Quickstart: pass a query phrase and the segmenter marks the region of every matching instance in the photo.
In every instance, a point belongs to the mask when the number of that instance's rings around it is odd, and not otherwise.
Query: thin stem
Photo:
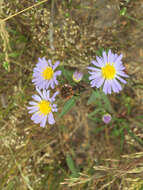
[[[51,20],[49,26],[49,31],[50,29],[49,34],[50,47],[53,51],[55,49],[54,46],[53,42],[54,43],[53,33],[55,32],[53,32],[54,28],[53,29],[54,17],[54,0],[52,0],[51,9]]]
[[[109,147],[110,145],[110,140],[109,133],[109,129],[107,125],[105,128],[105,135],[106,141],[108,145]]]
[[[140,21],[135,18],[133,18],[133,17],[128,15],[127,13],[125,16],[125,17],[136,22],[140,25],[143,26],[143,22]]]

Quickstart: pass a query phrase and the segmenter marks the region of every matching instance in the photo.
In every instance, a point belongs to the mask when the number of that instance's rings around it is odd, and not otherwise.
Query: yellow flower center
[[[50,102],[45,100],[42,100],[38,105],[40,113],[46,115],[50,113],[52,108],[50,105]]]
[[[110,63],[105,63],[107,64],[103,67],[102,68],[102,76],[106,79],[113,79],[115,76],[116,71],[114,66],[112,65],[114,64],[110,65]]]
[[[45,69],[44,70],[42,73],[43,78],[46,80],[50,80],[53,76],[54,71],[53,70],[51,67],[48,67]]]

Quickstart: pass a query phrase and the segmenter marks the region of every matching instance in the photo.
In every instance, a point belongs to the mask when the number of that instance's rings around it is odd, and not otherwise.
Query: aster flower
[[[36,66],[33,71],[34,71],[33,76],[32,82],[40,89],[48,89],[49,87],[50,86],[53,90],[55,87],[55,85],[58,85],[57,76],[61,75],[61,71],[56,71],[55,73],[55,70],[60,63],[59,61],[56,61],[54,65],[53,66],[51,60],[46,61],[46,59],[44,58],[39,58],[38,63],[37,62]]]
[[[110,114],[107,114],[103,115],[102,119],[105,124],[108,124],[111,120],[112,118]]]
[[[78,83],[79,82],[82,80],[83,74],[82,72],[76,71],[74,72],[72,77],[74,81]]]
[[[39,122],[41,127],[45,127],[47,119],[48,119],[48,123],[52,125],[52,124],[56,123],[55,122],[52,111],[53,112],[58,112],[57,105],[52,103],[56,100],[55,99],[56,95],[59,93],[58,91],[54,93],[54,94],[51,99],[50,96],[50,91],[48,90],[43,90],[43,92],[41,92],[37,87],[36,89],[39,94],[40,95],[34,95],[31,97],[35,100],[28,103],[32,106],[26,108],[29,110],[29,113],[33,113],[31,120],[33,120],[33,122],[37,124],[38,124]]]
[[[102,86],[103,84],[103,90],[105,94],[111,94],[112,91],[116,93],[119,93],[122,89],[122,88],[119,82],[126,84],[126,82],[122,77],[126,78],[129,76],[123,71],[125,68],[123,65],[121,60],[123,56],[121,53],[121,55],[113,54],[110,49],[107,55],[105,51],[103,51],[103,57],[98,57],[97,55],[96,60],[98,61],[93,60],[92,63],[95,67],[88,67],[90,75],[89,80],[91,80],[90,85],[91,83],[91,87],[95,87],[96,86],[98,88]]]

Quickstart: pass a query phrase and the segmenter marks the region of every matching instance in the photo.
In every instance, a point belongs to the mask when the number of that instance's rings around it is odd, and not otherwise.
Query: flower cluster
[[[39,58],[38,62],[35,67],[33,71],[33,77],[32,81],[36,87],[36,92],[37,90],[38,95],[34,95],[31,97],[35,100],[29,102],[30,106],[28,107],[29,113],[33,114],[31,118],[36,124],[39,123],[41,127],[45,127],[47,119],[49,124],[54,124],[55,122],[54,118],[53,113],[58,111],[57,106],[58,105],[54,104],[55,98],[59,92],[58,91],[54,93],[52,97],[50,97],[50,92],[49,88],[50,88],[54,89],[57,84],[58,86],[58,82],[57,77],[61,75],[61,70],[55,71],[58,66],[61,62],[57,61],[53,65],[51,60],[46,61],[46,59],[44,58]],[[111,94],[112,92],[119,93],[122,89],[122,87],[120,83],[126,84],[126,82],[124,78],[128,78],[128,75],[124,72],[125,68],[123,65],[122,60],[123,55],[121,54],[122,55],[113,54],[110,49],[107,54],[104,50],[101,57],[96,56],[96,60],[92,60],[93,67],[88,67],[90,76],[89,77],[91,87],[95,87],[99,88],[103,85],[103,92],[106,94]],[[81,81],[83,77],[83,73],[79,71],[75,71],[72,76],[73,80],[77,83]],[[102,119],[107,125],[111,120],[111,116],[109,114],[105,114]]]
[[[55,87],[55,85],[58,85],[57,76],[61,75],[61,71],[55,71],[55,70],[60,63],[59,61],[55,62],[55,63],[53,66],[51,60],[46,61],[46,59],[44,58],[39,58],[38,63],[37,63],[35,68],[34,69],[32,82],[35,84],[36,88],[36,90],[39,95],[34,95],[31,97],[35,100],[28,103],[32,106],[26,108],[28,108],[29,112],[33,114],[31,118],[32,121],[37,124],[40,123],[40,126],[45,128],[47,119],[48,119],[48,123],[52,125],[52,124],[56,123],[55,122],[53,115],[53,112],[58,112],[57,105],[53,103],[55,100],[55,98],[59,92],[58,91],[54,93],[52,97],[50,99],[50,92],[49,88],[50,86],[53,90]]]

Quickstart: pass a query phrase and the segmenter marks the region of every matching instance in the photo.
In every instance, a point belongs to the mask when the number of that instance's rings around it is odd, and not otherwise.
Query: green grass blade
[[[72,173],[72,177],[78,177],[78,173],[73,160],[71,156],[68,154],[67,154],[66,158],[66,162],[69,169]]]

